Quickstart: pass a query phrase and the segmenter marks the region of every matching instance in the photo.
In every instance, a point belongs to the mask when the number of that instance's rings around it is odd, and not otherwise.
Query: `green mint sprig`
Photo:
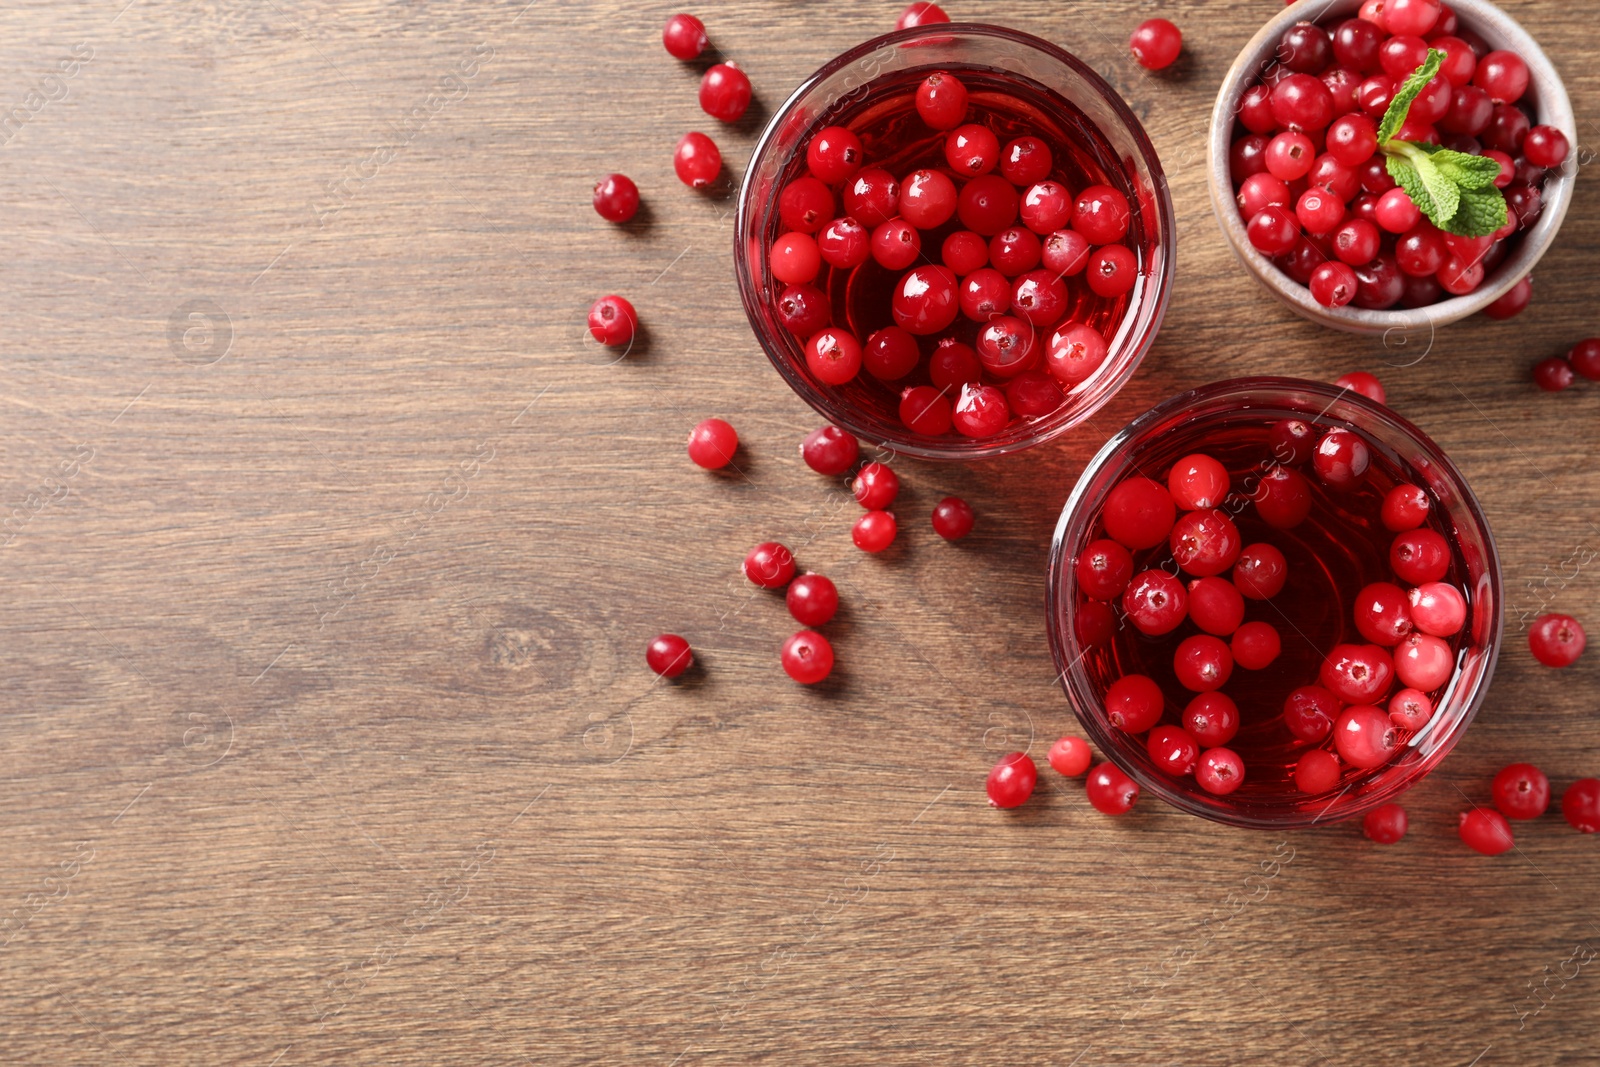
[[[1446,56],[1444,52],[1431,48],[1423,64],[1406,79],[1394,96],[1378,128],[1379,151],[1385,156],[1388,173],[1405,191],[1417,208],[1442,230],[1459,236],[1474,237],[1490,235],[1505,225],[1508,218],[1506,200],[1494,183],[1500,172],[1500,165],[1493,159],[1450,150],[1434,144],[1395,139],[1410,108],[1431,79],[1437,75]]]

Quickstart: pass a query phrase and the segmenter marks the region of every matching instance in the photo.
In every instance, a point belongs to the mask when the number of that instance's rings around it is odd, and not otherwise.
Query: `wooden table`
[[[1527,612],[1595,613],[1600,387],[1542,396],[1527,381],[1531,363],[1599,330],[1593,317],[1600,197],[1586,180],[1525,316],[1445,329],[1423,357],[1313,328],[1266,299],[1224,249],[1202,185],[1202,140],[1215,83],[1273,3],[955,2],[953,12],[1038,33],[1081,53],[1125,91],[1167,162],[1180,221],[1180,276],[1165,330],[1133,383],[1069,443],[966,469],[902,463],[904,534],[882,559],[850,546],[855,505],[800,465],[795,445],[819,420],[770,372],[731,284],[729,204],[685,194],[669,161],[683,130],[715,127],[695,105],[696,74],[658,46],[666,9],[555,0],[418,4],[21,0],[0,13],[5,107],[0,337],[8,371],[0,433],[5,499],[0,902],[12,917],[0,961],[0,1062],[38,1064],[601,1063],[1482,1064],[1600,1062],[1600,851],[1554,815],[1519,829],[1519,851],[1490,861],[1457,844],[1454,819],[1504,762],[1537,761],[1558,786],[1600,770],[1596,656],[1561,674],[1534,665],[1522,636]],[[1232,831],[1144,801],[1130,818],[1107,820],[1049,772],[1032,804],[1008,817],[986,807],[981,781],[998,753],[1077,730],[1045,648],[1042,577],[1053,520],[1084,461],[1114,429],[1179,388],[1253,371],[1328,379],[1353,368],[1379,373],[1395,408],[1430,432],[1470,476],[1494,524],[1508,580],[1508,638],[1492,694],[1457,752],[1408,798],[1413,830],[1400,847],[1373,847],[1349,824],[1285,835]],[[894,22],[895,4],[738,2],[700,8],[720,47],[750,71],[760,106],[719,140],[737,170],[772,106],[822,61]],[[776,650],[793,628],[780,599],[751,592],[737,570],[747,547],[781,538],[843,590],[835,679],[808,691],[782,677]],[[1600,29],[1580,4],[1507,0],[1563,70],[1591,142]],[[610,290],[631,295],[648,324],[648,345],[614,365],[583,336],[587,303]],[[1187,56],[1175,77],[1146,76],[1124,52],[1131,25],[1160,9],[1188,31]],[[743,475],[706,475],[684,461],[686,429],[712,413],[733,419],[745,443]],[[645,189],[645,220],[619,232],[589,210],[589,184],[619,168]],[[688,635],[704,666],[678,684],[654,684],[641,651],[663,629]],[[949,492],[979,509],[978,532],[958,546],[938,542],[924,517]]]

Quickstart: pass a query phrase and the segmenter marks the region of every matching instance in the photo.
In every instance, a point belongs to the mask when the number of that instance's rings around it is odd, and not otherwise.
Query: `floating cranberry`
[[[1243,597],[1256,600],[1265,600],[1277,595],[1282,590],[1287,579],[1287,562],[1281,551],[1271,544],[1257,543],[1243,548],[1235,565],[1232,578],[1234,586]]]
[[[1432,719],[1435,708],[1430,698],[1418,689],[1407,688],[1399,691],[1390,700],[1387,708],[1391,720],[1397,727],[1409,731],[1419,730]]]
[[[931,436],[938,436],[949,432],[952,426],[952,403],[943,391],[932,386],[914,386],[902,391],[899,407],[899,414],[904,425],[915,433]]]
[[[1583,833],[1600,833],[1600,779],[1586,778],[1575,782],[1564,791],[1562,798],[1562,813],[1569,825]]]
[[[1235,564],[1241,552],[1241,538],[1237,527],[1225,513],[1215,508],[1187,513],[1177,519],[1172,528],[1169,541],[1175,562],[1186,572],[1197,578],[1220,574]]]
[[[1113,540],[1101,539],[1088,544],[1079,555],[1075,567],[1075,573],[1079,584],[1088,596],[1101,600],[1111,600],[1123,593],[1133,576],[1133,560],[1127,549]]]
[[[786,640],[781,650],[781,663],[786,673],[795,681],[804,685],[814,685],[826,679],[831,672],[834,664],[834,654],[831,644],[826,637],[813,631],[804,630],[796,633]]]
[[[1180,684],[1192,692],[1211,692],[1225,685],[1232,673],[1233,659],[1229,646],[1217,637],[1207,634],[1190,636],[1180,643],[1174,654],[1174,672]]]
[[[1092,254],[1084,276],[1089,287],[1095,294],[1104,298],[1114,299],[1130,292],[1139,277],[1137,259],[1133,252],[1123,245],[1109,245],[1098,249]]]
[[[803,625],[813,627],[821,626],[832,620],[838,610],[839,598],[836,586],[831,580],[821,575],[809,572],[797,577],[791,582],[786,593],[786,605],[792,616]]]
[[[832,191],[815,177],[805,176],[787,184],[779,195],[779,213],[782,225],[787,232],[813,233],[822,228],[833,215],[834,199]]]
[[[738,435],[734,428],[723,419],[709,418],[698,424],[689,434],[687,446],[688,455],[695,464],[706,469],[719,469],[728,465],[732,460],[738,446]]]
[[[1396,575],[1408,584],[1417,585],[1438,581],[1445,577],[1450,565],[1450,553],[1449,544],[1442,535],[1430,529],[1417,529],[1397,534],[1391,546],[1390,563]]]
[[[1122,240],[1129,228],[1130,212],[1127,198],[1114,188],[1104,185],[1094,185],[1083,190],[1075,201],[1073,228],[1094,245],[1109,245]]]
[[[1395,803],[1387,803],[1367,813],[1363,818],[1363,832],[1365,836],[1377,843],[1387,845],[1398,843],[1404,836],[1408,828],[1408,817],[1403,807]]]
[[[1000,315],[989,320],[979,332],[976,348],[979,359],[985,370],[998,377],[1011,378],[1036,365],[1040,357],[1037,330],[1031,323],[1011,315]]]
[[[1139,786],[1119,769],[1110,763],[1102,763],[1091,771],[1086,783],[1086,796],[1095,810],[1108,815],[1120,815],[1130,810],[1137,800],[1140,792]]]
[[[942,390],[957,390],[964,385],[979,382],[982,374],[982,366],[973,350],[968,346],[950,337],[939,343],[929,360],[929,375],[934,385]]]
[[[1330,792],[1338,783],[1341,774],[1338,758],[1332,753],[1322,749],[1314,749],[1304,752],[1294,767],[1295,788],[1308,795]]]
[[[638,317],[631,303],[621,296],[609,295],[596,301],[588,313],[587,324],[591,336],[602,344],[614,347],[630,345],[638,329]]]
[[[868,168],[860,171],[843,186],[843,201],[847,213],[868,228],[878,227],[896,217],[899,210],[900,183],[891,173],[879,168]],[[807,177],[791,183],[786,192],[803,182],[813,182],[828,194],[828,205],[817,222],[818,227],[832,212],[832,195],[819,180]],[[795,226],[785,213],[784,224],[790,228],[797,229],[802,227]]]
[[[810,173],[826,184],[835,185],[848,179],[857,173],[863,165],[864,154],[860,139],[850,130],[837,126],[830,126],[822,129],[813,136],[807,147],[807,162]]]
[[[1261,475],[1257,489],[1252,498],[1259,516],[1269,525],[1281,530],[1291,529],[1303,522],[1311,511],[1313,500],[1309,484],[1300,472],[1284,467],[1274,467]]]
[[[1311,458],[1316,442],[1316,431],[1311,424],[1299,419],[1284,419],[1274,423],[1269,433],[1270,450],[1273,458],[1281,464],[1294,465],[1303,464]]]
[[[1067,286],[1062,280],[1049,271],[1030,271],[1018,276],[1012,288],[1011,308],[1014,313],[1035,326],[1048,326],[1060,320],[1066,309],[1069,297]]]
[[[1163,725],[1152,728],[1147,739],[1147,751],[1153,764],[1160,770],[1175,777],[1181,777],[1193,773],[1199,754],[1199,747],[1195,740],[1182,728],[1172,725]]]
[[[1088,743],[1079,737],[1065,736],[1056,741],[1049,750],[1048,761],[1053,769],[1065,777],[1077,777],[1086,773],[1092,762],[1092,754]]]
[[[827,477],[843,473],[856,463],[859,453],[859,443],[853,435],[835,426],[829,425],[820,428],[807,435],[800,447],[803,460],[814,471]]]
[[[1016,189],[999,175],[983,175],[969,181],[961,190],[958,197],[957,213],[963,227],[990,238],[1012,224],[1018,216],[1019,198]]]
[[[1340,644],[1334,647],[1325,658],[1319,672],[1321,685],[1347,703],[1362,705],[1372,704],[1387,695],[1391,687],[1395,672],[1393,661],[1385,650],[1375,645]]]
[[[680,677],[692,664],[693,658],[690,646],[684,638],[678,635],[669,633],[658,636],[647,646],[646,655],[647,664],[654,673],[668,679]]]
[[[1359,633],[1368,641],[1381,646],[1395,646],[1412,632],[1414,626],[1406,592],[1392,583],[1378,582],[1363,587],[1354,600],[1354,622]]]
[[[1530,629],[1529,638],[1530,651],[1539,662],[1548,667],[1559,668],[1569,666],[1579,658],[1586,644],[1586,634],[1581,624],[1571,616],[1556,614],[1547,614],[1538,618]]]
[[[1235,703],[1222,692],[1206,692],[1196,695],[1186,706],[1182,717],[1184,729],[1199,743],[1208,747],[1224,745],[1236,735],[1240,724],[1239,712]]]
[[[1198,784],[1209,793],[1220,796],[1230,795],[1243,784],[1245,773],[1244,761],[1233,750],[1223,747],[1216,747],[1202,752],[1194,772]]]
[[[827,328],[815,334],[806,347],[806,358],[808,369],[821,382],[827,385],[838,386],[853,380],[859,372],[862,361],[862,348],[852,333],[836,328]]]
[[[1122,603],[1125,612],[1135,628],[1146,635],[1157,636],[1171,632],[1182,623],[1187,613],[1187,594],[1181,582],[1164,571],[1150,570],[1135,575],[1124,592]]]
[[[1170,470],[1168,476],[1168,488],[1177,507],[1186,510],[1210,509],[1220,506],[1228,495],[1230,480],[1226,467],[1208,455],[1196,453],[1179,459]]]
[[[950,20],[947,14],[935,3],[918,0],[907,6],[897,20],[895,30],[901,30],[931,24],[948,23]]]
[[[1240,628],[1245,611],[1244,599],[1232,583],[1222,577],[1202,577],[1189,584],[1188,591],[1188,615],[1202,631],[1218,636],[1228,636]],[[1129,577],[1132,572],[1131,556],[1128,562]],[[1116,544],[1108,541],[1096,544]],[[1235,647],[1235,660],[1239,658]]]
[[[932,517],[932,525],[935,532],[942,538],[948,541],[955,541],[966,537],[973,529],[975,522],[974,510],[963,500],[954,496],[942,499],[935,508]]]
[[[893,542],[896,536],[897,528],[895,517],[892,512],[881,510],[873,510],[866,513],[857,520],[852,529],[852,540],[856,547],[866,552],[875,554],[885,551]]]
[[[831,317],[831,309],[824,294],[812,285],[787,286],[778,298],[777,309],[780,320],[791,333],[802,339],[808,339],[827,325]]]
[[[942,171],[923,169],[908,174],[901,185],[898,205],[901,217],[917,228],[927,230],[941,226],[953,216],[956,210],[958,194],[954,182]]]
[[[718,177],[722,168],[722,158],[719,150],[711,138],[701,132],[689,132],[680,139],[674,153],[674,170],[681,182],[695,189],[708,188]]]
[[[989,774],[986,781],[986,791],[989,803],[993,807],[1004,809],[1017,808],[1032,796],[1037,780],[1037,767],[1031,757],[1021,752],[1012,752],[1001,757]]]
[[[1458,833],[1462,842],[1475,851],[1488,856],[1500,855],[1515,846],[1510,825],[1498,811],[1475,808],[1470,811],[1462,813],[1459,820]]]
[[[698,57],[709,44],[705,28],[700,19],[688,14],[677,14],[669,19],[663,32],[663,44],[667,52],[675,58],[684,61],[690,61]]]
[[[1042,256],[1042,246],[1038,236],[1025,227],[1008,227],[992,237],[989,246],[989,258],[993,267],[1007,277],[1015,277],[1031,271],[1040,263]],[[1052,325],[1050,321],[1040,325]]]
[[[999,166],[1001,174],[1008,182],[1021,189],[1043,181],[1051,172],[1053,165],[1052,153],[1047,145],[1037,137],[1023,136],[1009,142],[1002,150]]]
[[[1400,734],[1385,711],[1373,706],[1360,705],[1344,708],[1335,724],[1333,734],[1336,749],[1343,762],[1360,769],[1370,769],[1388,762],[1400,745]]]
[[[816,235],[816,247],[822,260],[836,269],[850,270],[864,263],[870,257],[870,235],[868,230],[853,218],[843,217],[832,221]]]
[[[1252,621],[1241,625],[1232,635],[1230,647],[1235,663],[1239,666],[1249,670],[1263,670],[1272,664],[1281,652],[1281,639],[1276,628],[1264,621]]]
[[[993,132],[984,126],[970,123],[950,131],[945,142],[945,156],[949,165],[956,173],[965,177],[973,177],[986,174],[998,167],[1000,157],[1000,145]]]
[[[1429,500],[1425,491],[1416,485],[1402,484],[1394,487],[1386,493],[1381,512],[1382,522],[1387,529],[1396,532],[1404,532],[1418,528],[1425,522],[1429,512]]]
[[[779,235],[774,243],[769,258],[769,265],[774,277],[787,284],[797,285],[811,282],[820,270],[822,260],[816,241],[811,235],[795,232]]]
[[[1110,606],[1101,601],[1086,601],[1079,606],[1073,618],[1074,635],[1085,648],[1103,647],[1109,643],[1117,628],[1117,620]]]
[[[764,542],[754,547],[745,558],[741,569],[746,578],[754,584],[763,588],[772,589],[782,588],[793,578],[796,568],[793,554],[786,546],[776,542]]]
[[[1341,707],[1339,699],[1330,691],[1319,686],[1304,686],[1293,690],[1285,700],[1283,707],[1283,720],[1286,728],[1299,740],[1318,744],[1328,736]]]
[[[915,335],[930,335],[942,331],[952,323],[960,312],[957,277],[946,266],[922,265],[905,273],[896,286],[891,300],[891,310],[897,325]]]
[[[1177,26],[1168,20],[1160,18],[1154,18],[1141,22],[1130,38],[1130,48],[1136,61],[1146,68],[1152,70],[1160,70],[1169,66],[1177,59],[1182,47],[1182,35]]]
[[[964,277],[982,268],[988,263],[989,243],[977,234],[967,230],[957,230],[946,237],[941,248],[941,258],[944,264],[959,276]]]
[[[1046,352],[1046,370],[1067,386],[1074,386],[1090,378],[1106,360],[1107,346],[1103,336],[1091,327],[1081,324],[1067,326],[1052,333]]]
[[[736,122],[743,116],[751,101],[752,89],[748,76],[733,62],[714,64],[705,71],[699,91],[699,104],[707,114],[726,123]]]
[[[902,271],[909,267],[919,258],[921,251],[920,233],[915,227],[900,219],[894,219],[875,228],[870,237],[871,257],[880,265],[892,271]]]
[[[976,438],[991,437],[1003,431],[1010,420],[1010,410],[1004,394],[1000,389],[987,385],[969,383],[962,386],[952,412],[952,420],[957,430],[965,436]]]
[[[1465,598],[1456,587],[1442,582],[1429,582],[1412,589],[1408,595],[1411,616],[1417,629],[1423,633],[1439,637],[1447,637],[1459,632],[1466,622],[1467,606]]]
[[[973,272],[963,279],[960,285],[958,299],[961,312],[969,319],[982,323],[1004,314],[1009,309],[1011,296],[1011,285],[999,270],[992,268],[983,268]]]
[[[916,108],[923,121],[931,128],[942,131],[952,130],[963,123],[968,109],[968,90],[958,78],[947,72],[935,72],[924,79],[916,94]]]
[[[1123,480],[1109,492],[1104,506],[1102,520],[1109,536],[1130,549],[1150,548],[1165,541],[1174,525],[1176,511],[1171,495],[1165,487],[1147,478],[1135,476]]]
[[[909,331],[897,326],[889,326],[875,332],[869,338],[863,352],[863,366],[868,372],[881,381],[895,381],[904,377],[916,368],[922,356],[915,338]]]
[[[1148,730],[1160,720],[1164,707],[1164,697],[1158,684],[1148,677],[1136,673],[1120,677],[1110,685],[1104,697],[1104,704],[1108,721],[1114,726],[1130,734],[1137,734]]]
[[[593,205],[597,213],[609,221],[616,223],[624,223],[634,218],[640,203],[640,196],[636,184],[630,179],[618,172],[606,176],[596,183],[593,189]]]

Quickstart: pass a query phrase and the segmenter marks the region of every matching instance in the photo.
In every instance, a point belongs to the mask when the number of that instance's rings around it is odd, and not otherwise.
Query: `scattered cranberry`
[[[752,89],[748,76],[733,62],[715,64],[706,70],[699,91],[699,102],[702,109],[709,115],[726,123],[736,122],[743,116],[751,101]]]
[[[884,551],[892,544],[896,536],[897,528],[895,517],[892,512],[881,510],[873,510],[867,512],[856,521],[852,530],[852,542],[861,550],[876,554]]]
[[[1460,815],[1458,833],[1463,843],[1479,853],[1490,856],[1499,855],[1511,849],[1514,843],[1511,827],[1503,815],[1496,811],[1475,808]]]
[[[1204,692],[1215,691],[1225,685],[1232,673],[1233,659],[1229,646],[1217,637],[1207,634],[1190,636],[1181,642],[1175,651],[1173,664],[1175,676],[1180,684],[1192,692]]]
[[[1131,734],[1143,733],[1160,721],[1164,707],[1164,697],[1158,684],[1146,676],[1130,673],[1119,678],[1110,685],[1104,697],[1104,704],[1108,720],[1114,726]]]
[[[634,218],[640,203],[640,196],[636,185],[631,179],[619,173],[612,173],[601,179],[593,188],[593,205],[597,213],[609,221],[616,223],[624,223]]]
[[[671,679],[681,676],[693,663],[693,656],[688,642],[681,636],[674,634],[661,634],[648,645],[646,653],[647,664],[652,671],[662,677]]]
[[[700,422],[690,433],[687,445],[688,455],[695,464],[708,470],[724,468],[731,462],[738,446],[738,437],[734,428],[724,420],[712,418]]]
[[[1393,487],[1386,495],[1381,510],[1382,523],[1392,532],[1403,532],[1416,529],[1424,523],[1429,513],[1429,500],[1425,490],[1407,483]]]
[[[1233,634],[1230,647],[1235,662],[1239,666],[1249,670],[1263,670],[1276,660],[1281,651],[1281,639],[1275,627],[1265,621],[1252,621],[1242,625]]]
[[[870,510],[884,510],[892,504],[900,488],[899,479],[892,469],[880,462],[871,462],[861,468],[852,485],[852,490],[859,504]]]
[[[1048,763],[1059,773],[1066,777],[1077,777],[1086,773],[1092,763],[1092,754],[1088,743],[1080,738],[1072,736],[1064,736],[1054,743],[1048,753]]]
[[[1390,655],[1385,650],[1374,645],[1339,644],[1326,655],[1319,674],[1321,685],[1344,701],[1353,704],[1369,704],[1384,697],[1391,687],[1394,676],[1394,666]]]
[[[1398,803],[1387,803],[1367,813],[1363,819],[1363,833],[1370,839],[1380,844],[1388,845],[1398,843],[1404,836],[1408,828],[1408,820],[1406,812]]]
[[[1586,635],[1582,626],[1574,617],[1558,614],[1546,614],[1537,619],[1529,632],[1529,643],[1531,652],[1540,663],[1548,667],[1559,668],[1569,666],[1578,659],[1585,647]]]
[[[742,571],[751,582],[761,587],[771,589],[781,588],[793,578],[796,569],[793,555],[787,547],[778,542],[763,542],[752,549],[743,562]]]
[[[807,147],[807,163],[812,174],[825,184],[835,185],[853,176],[861,168],[864,156],[860,140],[853,132],[842,127],[830,126],[818,131],[812,138]]]
[[[1426,694],[1416,689],[1407,688],[1399,691],[1389,700],[1388,709],[1391,722],[1403,730],[1414,731],[1421,729],[1432,719],[1435,709],[1433,703]]]
[[[1592,338],[1581,341],[1570,350],[1567,359],[1576,373],[1590,380],[1600,380],[1600,338]]]
[[[1467,608],[1465,597],[1456,587],[1442,582],[1429,582],[1412,589],[1408,595],[1411,617],[1417,629],[1424,633],[1439,637],[1448,637],[1460,631],[1466,622]]]
[[[1535,766],[1525,763],[1513,763],[1504,768],[1494,777],[1491,792],[1495,806],[1507,819],[1534,819],[1545,813],[1550,801],[1550,790],[1548,778]]]
[[[633,306],[621,296],[609,295],[597,300],[588,312],[588,328],[592,337],[602,344],[615,347],[631,344],[638,329],[638,318]]]
[[[1139,796],[1139,786],[1124,774],[1120,769],[1109,763],[1102,763],[1091,771],[1086,783],[1086,794],[1089,801],[1096,810],[1108,815],[1123,815],[1132,808]]]
[[[1586,778],[1575,782],[1565,790],[1562,799],[1562,815],[1572,827],[1584,833],[1600,833],[1600,779]]]
[[[960,540],[970,533],[975,523],[975,516],[972,508],[962,499],[955,497],[945,497],[935,508],[932,517],[932,526],[938,535],[948,541]]]
[[[834,654],[830,642],[822,634],[804,629],[790,637],[784,644],[781,651],[781,663],[786,673],[795,681],[804,685],[817,684],[828,677],[834,665]]]
[[[841,474],[853,466],[859,455],[859,443],[854,436],[836,426],[828,425],[815,430],[805,438],[801,445],[801,454],[804,461],[813,471],[828,476]]]
[[[1409,584],[1418,585],[1441,580],[1448,571],[1450,563],[1450,548],[1444,537],[1435,531],[1423,528],[1397,534],[1391,546],[1390,563],[1396,575]]]
[[[1296,788],[1308,795],[1322,794],[1332,790],[1339,783],[1340,769],[1338,759],[1334,754],[1323,749],[1312,749],[1303,753],[1295,766],[1294,775]]]
[[[899,17],[895,26],[896,31],[929,24],[946,23],[950,21],[948,15],[935,3],[918,1],[908,5]]]
[[[689,132],[680,139],[674,154],[674,166],[677,176],[684,184],[696,189],[707,189],[718,177],[722,168],[722,158],[719,150],[711,138],[701,132]]]
[[[1224,578],[1212,576],[1197,579],[1190,584],[1188,591],[1188,615],[1200,629],[1216,636],[1228,636],[1239,630],[1245,613],[1244,599],[1234,585]],[[1109,545],[1126,554],[1115,542],[1101,541],[1097,545]],[[1131,579],[1132,561],[1130,556],[1127,562],[1127,573]],[[1101,599],[1110,599],[1120,594],[1119,590]],[[1234,652],[1236,661],[1239,653],[1235,646]]]
[[[705,28],[700,19],[688,14],[677,14],[667,21],[663,34],[663,43],[667,52],[679,60],[688,61],[695,59],[704,51],[708,44],[708,40]]]
[[[1183,715],[1183,727],[1197,742],[1208,747],[1224,745],[1237,734],[1240,722],[1237,706],[1229,697],[1219,692],[1209,692],[1196,695],[1185,708]]]
[[[1216,747],[1207,750],[1201,754],[1194,773],[1197,781],[1201,787],[1211,794],[1221,796],[1231,794],[1243,783],[1245,772],[1244,762],[1236,753],[1226,747]]]
[[[1131,549],[1151,548],[1167,540],[1176,518],[1176,509],[1168,489],[1149,479],[1135,476],[1123,480],[1108,494],[1102,518],[1107,533],[1115,540]]]
[[[1015,808],[1027,801],[1034,791],[1037,781],[1037,767],[1031,757],[1021,752],[1012,752],[1001,757],[989,774],[986,781],[986,792],[991,806],[1003,809]]]
[[[1149,636],[1159,636],[1170,632],[1180,626],[1187,614],[1187,594],[1181,582],[1164,571],[1150,570],[1135,575],[1124,592],[1122,600],[1124,611],[1136,629]]]
[[[1283,588],[1287,579],[1287,562],[1281,551],[1271,544],[1257,542],[1242,549],[1233,571],[1233,584],[1242,596],[1250,599],[1265,600],[1277,595]]]
[[[837,589],[832,581],[821,575],[809,572],[795,578],[790,584],[786,593],[786,604],[792,616],[803,625],[810,627],[822,626],[831,620],[837,612],[839,601]]]
[[[1181,32],[1176,25],[1166,19],[1154,18],[1141,23],[1135,30],[1130,41],[1130,48],[1136,60],[1149,70],[1161,70],[1171,65],[1181,52],[1182,44]]]
[[[1537,363],[1533,369],[1533,378],[1537,386],[1543,391],[1558,392],[1569,388],[1575,381],[1574,370],[1568,361],[1560,357],[1551,357]]]
[[[1193,773],[1199,754],[1198,744],[1183,728],[1171,725],[1153,727],[1147,738],[1147,752],[1156,767],[1169,775],[1180,777]]]

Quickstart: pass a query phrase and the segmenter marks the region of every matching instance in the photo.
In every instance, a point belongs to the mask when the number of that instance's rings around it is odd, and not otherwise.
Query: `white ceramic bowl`
[[[1332,328],[1356,333],[1391,336],[1430,331],[1481,311],[1529,273],[1552,244],[1570,204],[1577,170],[1577,133],[1570,101],[1558,73],[1537,43],[1511,17],[1486,0],[1449,0],[1461,27],[1470,28],[1493,48],[1514,50],[1528,63],[1531,84],[1522,101],[1537,114],[1536,122],[1560,129],[1575,148],[1563,166],[1547,173],[1542,191],[1543,209],[1535,224],[1475,292],[1421,308],[1380,310],[1323,307],[1306,288],[1284,274],[1249,242],[1229,172],[1229,157],[1238,99],[1268,65],[1284,32],[1300,21],[1314,21],[1327,27],[1357,15],[1362,0],[1300,0],[1268,21],[1239,55],[1224,80],[1213,111],[1208,150],[1209,185],[1213,207],[1222,230],[1236,255],[1266,288],[1303,317]]]

